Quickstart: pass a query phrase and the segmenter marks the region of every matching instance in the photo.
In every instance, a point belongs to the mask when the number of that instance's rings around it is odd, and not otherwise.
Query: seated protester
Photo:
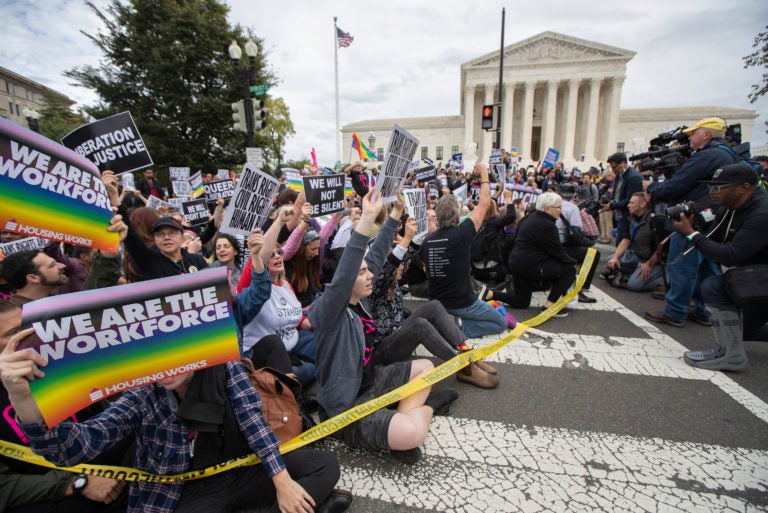
[[[548,192],[540,195],[537,199],[535,211],[526,215],[518,224],[513,248],[509,255],[508,267],[513,275],[514,297],[507,303],[516,308],[529,308],[532,296],[532,292],[546,286],[551,282],[551,289],[542,310],[554,304],[572,286],[576,275],[575,266],[577,261],[567,254],[560,240],[555,222],[560,216],[562,200],[555,192]],[[555,316],[567,317],[569,309],[563,309]]]
[[[398,285],[403,269],[410,259],[409,246],[417,232],[416,220],[410,217],[406,222],[404,236],[396,238],[397,244],[389,255],[379,275],[374,278],[373,290],[368,299],[369,306],[375,322],[375,341],[369,352],[372,363],[385,365],[408,360],[416,348],[421,345],[440,360],[446,361],[458,355],[460,351],[468,351],[472,349],[467,344],[463,333],[454,320],[439,301],[433,300],[418,307],[406,318],[402,291]],[[457,373],[457,379],[482,388],[495,388],[499,382],[496,369],[479,359]]]
[[[560,215],[556,222],[560,242],[564,245],[566,253],[577,261],[577,265],[581,265],[587,254],[587,248],[580,240],[583,236],[583,232],[581,216],[579,209],[571,200],[574,196],[575,192],[575,186],[569,182],[558,185],[557,190],[560,195],[562,208]],[[599,266],[600,253],[596,252],[593,262],[588,274],[582,290],[578,294],[578,302],[583,303],[595,303],[597,300],[584,293],[589,290],[595,273]],[[576,228],[579,240],[577,241],[568,236],[566,228],[566,222],[568,226]]]
[[[472,276],[481,282],[503,283],[506,279],[508,272],[506,265],[509,249],[506,234],[506,227],[515,222],[516,216],[514,209],[510,209],[505,215],[499,215],[495,202],[491,201],[480,229],[473,239],[470,251],[472,263]]]
[[[614,286],[640,292],[652,290],[663,285],[663,270],[656,253],[656,249],[659,242],[647,194],[643,192],[639,192],[632,195],[628,205],[630,216],[630,238],[623,238],[617,247],[616,251],[607,262],[604,277]]]
[[[215,258],[209,267],[211,268],[224,267],[228,268],[228,275],[230,287],[233,292],[237,290],[237,285],[240,280],[242,273],[242,258],[240,252],[240,243],[234,236],[220,232],[215,238],[214,254]]]
[[[428,360],[420,359],[387,365],[371,365],[366,348],[373,346],[375,325],[371,316],[360,302],[372,293],[372,277],[379,272],[398,225],[398,220],[390,216],[366,255],[368,235],[382,206],[381,196],[370,191],[363,200],[361,218],[347,244],[333,280],[313,304],[308,313],[308,317],[315,331],[318,392],[317,399],[320,406],[320,419],[325,420],[390,391],[432,370],[434,365]],[[415,463],[421,456],[418,446],[425,440],[434,411],[443,411],[458,395],[453,391],[440,391],[429,397],[429,387],[401,400],[396,410],[380,409],[333,434],[353,446],[373,450],[390,450],[394,457],[406,463]],[[399,218],[400,212],[392,211]]]
[[[359,161],[346,167],[342,172],[350,177],[355,194],[362,199],[369,192],[369,178],[364,170],[361,162]]]
[[[229,459],[255,453],[261,458],[261,465],[243,467],[200,479],[174,483],[134,482],[129,484],[128,512],[179,513],[205,511],[231,512],[246,508],[266,507],[291,512],[305,512],[317,505],[320,511],[342,511],[351,501],[350,494],[331,493],[340,475],[338,462],[334,454],[313,450],[296,450],[281,457],[278,441],[261,415],[261,400],[253,387],[241,362],[236,361],[180,375],[125,392],[104,411],[83,422],[66,420],[52,427],[47,426],[30,390],[30,380],[45,379],[40,367],[47,363],[41,356],[29,349],[17,351],[18,344],[34,331],[30,328],[14,335],[0,356],[0,372],[20,429],[29,440],[33,451],[60,466],[73,466],[92,459],[132,433],[136,432],[137,442],[133,468],[158,475],[177,474],[204,469]]]
[[[448,312],[461,318],[463,331],[468,338],[472,338],[501,333],[507,329],[506,320],[497,310],[477,297],[472,288],[470,272],[471,268],[470,249],[473,240],[490,205],[489,178],[485,164],[477,163],[473,172],[480,174],[481,182],[479,203],[466,222],[459,223],[461,208],[456,197],[452,194],[441,197],[435,209],[439,228],[427,236],[421,247],[421,255],[426,268],[429,293],[429,298],[439,300]]]
[[[63,294],[82,290],[83,285],[88,276],[90,269],[90,256],[93,250],[89,248],[83,248],[77,247],[78,257],[67,256],[62,252],[61,243],[54,241],[49,241],[43,250],[43,252],[58,262],[65,265],[65,273],[69,280],[56,290],[54,294]]]
[[[20,309],[28,302],[53,295],[57,289],[68,283],[69,279],[65,272],[66,266],[39,250],[25,250],[10,255],[3,260],[2,272],[5,279],[13,291],[9,300]]]

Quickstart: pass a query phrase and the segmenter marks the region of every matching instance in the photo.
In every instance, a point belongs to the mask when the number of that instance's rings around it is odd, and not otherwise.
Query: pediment
[[[522,65],[559,64],[571,62],[578,63],[611,60],[615,59],[628,61],[636,54],[634,52],[614,47],[550,32],[546,32],[506,47],[504,53],[504,65]],[[497,66],[499,62],[498,52],[493,52],[462,65],[463,69],[479,67]]]

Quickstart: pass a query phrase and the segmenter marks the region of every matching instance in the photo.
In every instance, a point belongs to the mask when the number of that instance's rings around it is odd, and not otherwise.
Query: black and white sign
[[[205,199],[196,199],[198,200],[187,201],[182,203],[182,212],[186,219],[192,226],[196,226],[206,224],[209,220],[209,213]]]
[[[434,165],[428,165],[414,171],[417,182],[428,182],[432,180],[436,179],[437,175]]]
[[[123,188],[127,191],[135,191],[135,180],[133,174],[129,173],[124,173],[121,177],[122,184]]]
[[[419,145],[419,141],[399,125],[394,125],[385,154],[381,172],[375,188],[375,192],[381,193],[384,203],[392,203],[398,196],[399,190]]]
[[[190,177],[190,167],[169,167],[169,173],[171,181],[188,181]]]
[[[100,171],[111,170],[118,174],[135,171],[153,166],[153,162],[129,112],[123,112],[80,127],[70,132],[61,139],[63,145],[94,163]]]
[[[146,207],[156,209],[167,212],[171,207],[170,203],[167,202],[155,196],[150,195],[147,199]]]
[[[427,220],[426,216],[427,206],[427,200],[425,192],[423,189],[412,189],[410,190],[403,191],[405,202],[408,209],[409,216],[416,220],[418,232],[417,231],[416,238],[420,237],[427,232]]]
[[[223,180],[229,178],[229,174],[230,174],[228,169],[218,169],[217,172],[217,179]]]
[[[253,228],[261,227],[267,218],[271,209],[273,201],[279,186],[279,181],[273,177],[255,169],[246,163],[231,200],[225,212],[224,219],[220,228],[221,232],[237,235],[248,236]]]
[[[464,184],[459,187],[453,190],[452,193],[453,194],[458,198],[460,204],[463,205],[465,204],[467,197],[467,184]]]
[[[233,180],[228,179],[226,180],[214,181],[203,184],[205,193],[206,200],[210,202],[214,202],[221,198],[228,199],[232,197],[234,193],[235,187]]]
[[[330,214],[344,210],[345,206],[344,196],[345,174],[335,174],[333,175],[307,176],[303,177],[304,190],[307,203],[312,204],[312,210],[311,217],[315,217]]]
[[[0,254],[6,257],[17,252],[29,250],[42,250],[47,244],[49,240],[35,237],[29,237],[14,241],[0,244]]]
[[[185,180],[183,181],[174,180],[172,183],[173,192],[176,197],[185,199],[191,195],[191,186],[189,182]]]

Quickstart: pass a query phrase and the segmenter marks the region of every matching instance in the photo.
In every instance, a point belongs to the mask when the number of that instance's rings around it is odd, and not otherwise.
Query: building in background
[[[45,105],[44,97],[48,95],[58,98],[68,107],[76,103],[67,96],[38,83],[30,79],[17,74],[10,70],[0,67],[0,116],[13,122],[36,131],[36,117]]]
[[[646,151],[650,140],[662,132],[684,125],[691,126],[703,117],[716,116],[724,118],[728,124],[742,124],[742,140],[750,142],[757,114],[754,110],[716,106],[676,108],[620,109],[622,85],[626,77],[626,65],[634,57],[635,52],[552,32],[545,32],[505,47],[502,101],[501,145],[503,149],[518,148],[524,164],[541,160],[549,147],[558,150],[566,166],[595,164],[614,152],[640,153]],[[419,139],[421,147],[416,157],[429,158],[436,162],[447,162],[453,153],[476,154],[478,159],[487,160],[495,140],[495,132],[482,131],[480,113],[483,105],[495,104],[498,97],[499,53],[493,52],[461,64],[461,115],[453,116],[369,120],[350,123],[342,127],[342,148],[350,148],[353,133],[376,141],[374,152],[383,155],[394,123],[400,125]]]

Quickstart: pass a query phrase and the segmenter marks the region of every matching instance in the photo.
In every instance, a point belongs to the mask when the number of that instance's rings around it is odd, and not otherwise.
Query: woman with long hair
[[[233,291],[236,289],[242,273],[242,267],[240,245],[237,239],[232,235],[223,233],[219,233],[215,238],[215,246],[214,261],[208,266],[212,268],[221,267],[227,267],[230,287]]]
[[[156,242],[152,231],[153,223],[160,217],[160,213],[156,209],[145,207],[138,207],[130,215],[130,223],[147,247],[151,246]],[[123,255],[123,266],[125,278],[130,282],[140,281],[141,277],[141,273],[136,268],[131,259],[130,254],[126,251]]]

